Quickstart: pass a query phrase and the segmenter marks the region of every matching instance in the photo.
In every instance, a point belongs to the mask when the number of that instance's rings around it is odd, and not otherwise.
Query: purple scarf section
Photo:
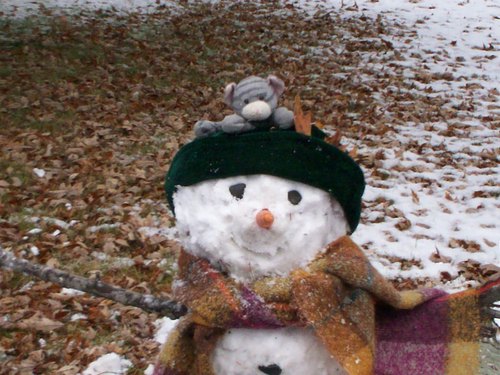
[[[399,310],[386,307],[377,308],[376,324],[376,348],[375,375],[436,375],[445,373],[448,345],[450,341],[450,334],[447,322],[449,315],[449,305],[446,300],[447,293],[437,290],[430,290],[434,298],[411,310]]]
[[[254,292],[247,287],[243,287],[241,291],[242,307],[245,309],[237,316],[233,322],[232,328],[253,328],[257,329],[285,327],[285,324],[279,320],[260,297]]]

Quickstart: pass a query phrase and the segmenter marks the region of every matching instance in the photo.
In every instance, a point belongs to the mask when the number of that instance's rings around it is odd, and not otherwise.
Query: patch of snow
[[[116,223],[112,223],[114,224],[103,224],[96,226],[91,226],[87,228],[87,231],[93,233],[100,231],[104,231],[115,228],[119,227],[120,224]]]
[[[68,295],[71,296],[79,296],[85,294],[85,292],[79,290],[68,288],[62,288],[60,292],[62,294]]]
[[[77,314],[73,314],[70,319],[72,321],[82,320],[86,320],[88,318],[87,315],[79,313],[75,313]]]
[[[120,311],[116,310],[114,310],[111,314],[110,319],[116,321],[114,322],[119,323],[121,322],[117,319],[122,316],[121,315]]]
[[[27,283],[22,287],[21,287],[19,291],[22,292],[24,292],[31,289],[35,283],[34,281],[30,281]]]
[[[45,170],[37,168],[33,168],[33,171],[37,177],[42,178],[44,177],[46,173]]]
[[[38,228],[34,228],[30,230],[27,233],[31,235],[38,234],[42,232],[42,229]]]
[[[93,251],[91,254],[92,256],[98,260],[103,261],[104,261],[108,259],[108,255],[102,252]]]
[[[146,237],[161,236],[165,237],[171,240],[177,240],[179,235],[177,228],[175,227],[160,228],[154,227],[142,227],[137,230]]]
[[[389,0],[372,1],[368,0],[318,0],[314,1],[299,1],[301,7],[310,14],[331,11],[343,18],[366,16],[374,19],[381,15],[388,31],[384,36],[402,56],[389,65],[371,52],[358,51],[370,72],[381,71],[391,76],[403,76],[414,88],[407,91],[403,88],[393,87],[393,91],[401,90],[410,94],[424,97],[448,99],[443,108],[463,107],[465,103],[471,103],[458,111],[456,116],[441,122],[420,123],[395,121],[394,130],[383,135],[383,139],[370,136],[380,144],[396,143],[403,149],[412,142],[425,146],[418,154],[408,149],[400,155],[390,148],[366,149],[362,140],[347,140],[348,145],[368,154],[383,151],[386,156],[377,170],[384,175],[384,180],[367,174],[367,187],[363,199],[367,207],[363,213],[363,221],[353,235],[354,240],[363,247],[376,268],[388,278],[432,279],[437,286],[449,290],[456,290],[467,286],[465,278],[459,277],[449,283],[439,285],[442,275],[458,276],[461,262],[476,261],[482,264],[500,264],[500,206],[498,202],[498,178],[500,167],[475,167],[486,159],[482,156],[487,153],[498,161],[497,151],[500,146],[500,132],[493,119],[498,118],[500,111],[498,88],[500,81],[500,29],[497,24],[500,17],[500,4],[495,0],[460,1],[448,0],[403,0],[396,2]],[[383,108],[387,107],[387,96],[380,92],[373,96]],[[373,75],[360,73],[356,76],[360,83],[376,80]],[[404,216],[410,224],[402,229],[397,227]],[[447,261],[437,262],[431,258],[438,253]],[[393,209],[402,213],[402,217],[386,214]],[[437,78],[419,81],[417,74]],[[385,89],[390,94],[391,86]],[[346,39],[354,38],[346,34]],[[451,127],[453,132],[446,132]]]
[[[93,251],[91,254],[93,257],[100,261],[108,261],[110,262],[110,266],[114,268],[124,268],[133,266],[136,263],[131,258],[125,257],[111,257],[107,254],[102,252]]]
[[[67,229],[73,226],[78,223],[78,220],[71,220],[68,222],[56,218],[46,217],[41,218],[41,221],[42,220],[50,224],[53,224],[57,226],[62,229]],[[32,219],[37,219],[37,223],[40,219],[40,218],[34,218]]]
[[[154,323],[154,324],[157,329],[156,333],[154,338],[158,343],[163,344],[165,343],[168,336],[178,323],[178,320],[173,320],[167,317],[162,317],[164,318],[157,319]]]
[[[116,374],[126,374],[127,370],[132,366],[132,362],[122,357],[115,353],[109,353],[100,357],[95,361],[93,362],[83,371],[82,375],[93,375]]]
[[[125,257],[121,257],[117,258],[114,258],[112,263],[111,266],[111,267],[118,268],[124,268],[131,267],[135,265],[135,261],[132,259]]]
[[[149,364],[147,368],[145,369],[144,374],[145,375],[153,375],[154,370],[154,366],[153,364]]]
[[[33,246],[30,247],[30,251],[34,256],[38,256],[40,252],[39,251],[38,247],[33,245]]]

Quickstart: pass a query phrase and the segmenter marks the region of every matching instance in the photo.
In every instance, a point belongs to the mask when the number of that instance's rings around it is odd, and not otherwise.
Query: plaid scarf
[[[373,268],[361,250],[349,237],[345,236],[330,244],[327,249],[305,268],[296,270],[286,277],[264,277],[249,285],[240,284],[218,270],[205,259],[195,257],[183,251],[179,258],[179,273],[174,289],[174,298],[189,307],[190,313],[181,320],[162,349],[153,375],[214,375],[210,358],[219,337],[229,328],[249,328],[262,329],[295,326],[311,326],[328,350],[349,374],[479,374],[481,349],[480,342],[480,329],[486,318],[480,314],[479,299],[485,288],[450,295],[435,289],[399,292]]]

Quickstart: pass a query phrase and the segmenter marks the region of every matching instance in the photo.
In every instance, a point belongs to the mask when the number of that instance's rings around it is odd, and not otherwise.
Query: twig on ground
[[[147,311],[159,313],[170,318],[176,319],[186,314],[187,310],[185,306],[174,301],[162,299],[151,295],[138,293],[105,283],[97,279],[90,279],[70,274],[64,271],[50,267],[36,264],[30,262],[16,257],[10,253],[5,251],[0,246],[0,267],[9,269],[42,279],[42,280],[52,282],[66,288],[70,288],[86,292],[92,295],[106,298],[123,304],[137,307]]]

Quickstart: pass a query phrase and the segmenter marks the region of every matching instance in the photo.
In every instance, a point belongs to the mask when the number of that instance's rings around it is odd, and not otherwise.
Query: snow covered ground
[[[128,360],[124,359],[116,353],[109,353],[100,357],[89,365],[87,369],[83,371],[82,375],[91,375],[114,374],[124,374],[127,372],[128,368],[132,366],[132,363]]]
[[[408,33],[389,33],[391,42],[404,57],[399,63],[389,66],[374,61],[368,52],[365,56],[367,67],[403,76],[412,83],[414,92],[434,98],[445,98],[448,102],[447,106],[459,109],[458,115],[445,122],[416,123],[410,120],[400,122],[395,132],[388,132],[383,135],[385,145],[397,144],[407,151],[395,153],[391,148],[383,146],[378,150],[386,155],[379,166],[386,174],[383,178],[367,176],[365,220],[353,236],[358,243],[364,244],[372,260],[387,277],[447,279],[448,275],[456,276],[459,262],[474,260],[480,263],[500,265],[500,232],[497,225],[500,221],[498,152],[500,145],[500,107],[498,87],[500,80],[500,2],[495,0],[455,1],[420,0],[400,1],[381,0],[377,1],[344,1],[345,17],[360,12],[371,17],[383,16],[393,26],[403,25],[416,36],[408,41]],[[339,8],[342,1],[317,2],[322,6]],[[394,257],[406,258],[411,265],[403,267],[399,262],[393,262]],[[449,289],[465,287],[456,281],[443,287]],[[356,144],[362,153],[367,144],[354,140],[348,143]],[[381,94],[380,102],[383,107],[391,105]],[[303,2],[304,9],[315,9],[310,2]],[[387,212],[394,209],[400,211],[387,218]],[[374,79],[368,76],[360,79]]]

